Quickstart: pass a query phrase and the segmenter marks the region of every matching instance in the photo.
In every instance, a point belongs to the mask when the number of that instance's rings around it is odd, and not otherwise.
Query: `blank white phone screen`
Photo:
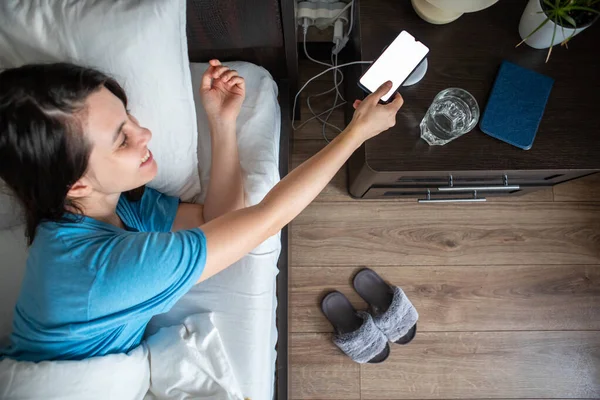
[[[408,77],[418,64],[422,61],[429,51],[428,47],[418,41],[406,31],[402,31],[390,45],[386,48],[381,56],[377,59],[360,79],[360,84],[371,92],[373,92],[386,81],[391,80],[393,84],[389,92],[382,97],[382,101],[388,101],[390,97],[394,94],[396,90]]]

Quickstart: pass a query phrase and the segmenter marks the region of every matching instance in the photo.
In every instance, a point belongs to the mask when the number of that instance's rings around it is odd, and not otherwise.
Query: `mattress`
[[[218,331],[236,379],[245,397],[256,399],[273,399],[276,355],[277,331],[275,321],[277,303],[276,290],[277,263],[281,249],[280,234],[268,239],[242,259],[222,272],[195,286],[167,313],[154,317],[148,326],[147,335],[153,334],[163,327],[180,324],[187,316],[200,313],[212,312],[213,322]],[[240,161],[243,173],[247,206],[257,204],[279,180],[279,141],[281,116],[277,100],[277,87],[270,75],[265,69],[249,63],[234,62],[226,64],[239,71],[245,79],[247,95],[238,118],[237,132]],[[28,250],[23,235],[23,225],[0,231],[0,327],[0,345],[6,344],[11,327],[13,310],[18,294]],[[200,204],[205,200],[209,180],[210,164],[210,137],[206,116],[201,106],[198,89],[200,85],[201,76],[208,65],[191,63],[190,67],[197,114],[199,135],[198,146],[199,169],[203,191],[195,198]]]

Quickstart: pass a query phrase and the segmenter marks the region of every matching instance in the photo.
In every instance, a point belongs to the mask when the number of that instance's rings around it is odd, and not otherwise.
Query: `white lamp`
[[[499,0],[410,0],[415,11],[421,18],[430,23],[435,24],[444,24],[449,23],[457,19],[465,13],[479,11],[495,4]]]

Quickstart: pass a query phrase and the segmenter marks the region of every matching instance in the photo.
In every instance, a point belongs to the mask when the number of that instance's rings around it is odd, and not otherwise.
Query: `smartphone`
[[[359,80],[359,86],[368,93],[374,92],[385,82],[389,80],[392,81],[392,89],[380,99],[384,102],[388,102],[399,86],[403,84],[410,75],[428,54],[429,48],[422,43],[418,41],[410,34],[406,31],[402,31],[374,62],[362,76]]]

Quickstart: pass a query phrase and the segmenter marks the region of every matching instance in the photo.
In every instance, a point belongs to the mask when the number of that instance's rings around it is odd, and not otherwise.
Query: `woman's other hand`
[[[356,100],[353,105],[355,111],[351,122],[348,127],[355,131],[360,133],[362,140],[365,141],[394,126],[396,122],[396,114],[403,104],[403,99],[399,93],[396,93],[393,101],[388,104],[379,104],[379,100],[391,89],[392,83],[389,81],[382,85],[374,92],[368,96],[363,100]]]
[[[238,75],[237,71],[229,69],[229,67],[222,65],[219,60],[214,59],[209,61],[210,66],[203,75],[200,91],[202,102],[210,122],[213,123],[234,123],[239,115],[240,109],[245,96],[245,83],[243,78]]]

